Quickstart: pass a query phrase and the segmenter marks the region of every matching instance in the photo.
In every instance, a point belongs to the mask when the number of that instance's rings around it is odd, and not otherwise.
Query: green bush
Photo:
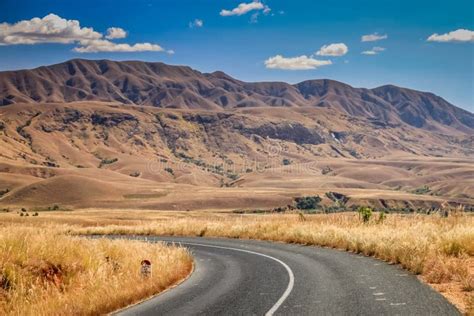
[[[373,212],[372,208],[368,207],[364,207],[362,206],[358,208],[359,217],[362,218],[362,219],[364,223],[368,223],[369,222],[371,217],[372,217]]]
[[[318,208],[321,201],[321,198],[318,196],[306,196],[304,197],[298,197],[294,199],[296,203],[296,208],[303,210],[309,210]]]
[[[165,168],[164,169],[164,170],[172,175],[174,175],[174,172],[172,168],[167,167]]]
[[[286,158],[285,157],[282,161],[283,165],[290,165],[291,164],[291,160],[290,160]]]

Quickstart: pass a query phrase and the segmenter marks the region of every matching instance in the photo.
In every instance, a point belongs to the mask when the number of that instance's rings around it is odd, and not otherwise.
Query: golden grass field
[[[185,249],[157,244],[144,244],[143,242],[119,240],[114,241],[105,239],[96,240],[65,235],[63,229],[57,226],[31,227],[14,224],[0,225],[0,315],[98,315],[116,310],[155,294],[177,283],[188,275],[192,269],[192,257]],[[150,277],[142,277],[139,270],[141,258],[150,260],[156,268]]]
[[[88,209],[66,212],[45,212],[36,217],[21,217],[14,213],[0,213],[0,223],[7,227],[26,226],[54,227],[68,235],[87,234],[123,234],[220,237],[269,240],[273,241],[330,247],[373,256],[391,263],[400,264],[406,269],[419,275],[421,279],[443,294],[462,311],[468,314],[474,314],[474,216],[467,213],[453,212],[446,218],[438,214],[426,215],[406,214],[389,214],[381,223],[376,213],[368,224],[363,224],[355,213],[319,214],[312,215],[295,213],[289,214],[240,214],[209,212],[164,212],[136,210],[109,210]],[[80,240],[85,243],[98,241]]]

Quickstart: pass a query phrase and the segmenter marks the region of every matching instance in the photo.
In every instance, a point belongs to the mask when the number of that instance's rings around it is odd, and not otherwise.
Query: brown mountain
[[[283,107],[316,107],[333,108],[339,112],[353,116],[358,116],[395,124],[402,122],[418,128],[435,129],[446,126],[452,127],[458,130],[472,133],[474,128],[474,114],[456,107],[439,97],[433,94],[392,86],[385,86],[373,89],[354,88],[346,84],[330,80],[311,80],[292,85],[281,82],[270,82],[248,83],[237,80],[221,72],[205,74],[187,67],[135,61],[117,62],[106,60],[93,61],[76,59],[59,64],[27,70],[0,72],[0,104],[53,102],[58,103],[81,101],[102,101],[170,108],[212,110],[221,110],[233,108],[278,106]]]
[[[368,89],[356,88],[331,80],[311,80],[292,85],[281,82],[246,83],[219,72],[204,74],[190,68],[159,63],[72,60],[64,63],[30,70],[0,72],[0,206],[14,207],[58,204],[75,207],[135,207],[169,209],[263,207],[286,205],[295,195],[335,192],[347,195],[353,204],[368,203],[384,207],[414,207],[438,205],[446,201],[474,205],[474,115],[432,94],[391,86]]]

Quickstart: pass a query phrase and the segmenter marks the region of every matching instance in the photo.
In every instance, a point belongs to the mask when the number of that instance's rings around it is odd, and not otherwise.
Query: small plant
[[[302,212],[300,212],[298,213],[299,217],[299,221],[304,222],[306,221],[306,218]]]
[[[21,208],[21,212],[27,212],[26,208]]]
[[[6,194],[10,192],[11,191],[7,188],[8,189],[0,190],[0,197],[1,197]]]
[[[301,210],[312,210],[318,208],[321,201],[321,198],[318,196],[307,196],[303,197],[298,197],[294,199],[296,203],[296,208],[300,209]]]
[[[384,211],[380,211],[382,212],[379,212],[379,216],[377,220],[378,225],[379,224],[382,224],[384,221],[386,217],[386,213]]]
[[[286,158],[285,157],[282,161],[283,165],[286,165],[284,166],[289,165],[292,163],[291,160],[290,160]]]
[[[39,214],[40,213],[36,212],[31,216],[35,216],[35,217],[39,215]]]
[[[369,222],[371,217],[372,217],[373,212],[371,208],[370,207],[366,207],[362,206],[358,208],[359,217],[361,218],[364,223],[368,223]]]
[[[174,172],[172,168],[167,167],[165,168],[164,169],[164,170],[172,175],[174,175]]]

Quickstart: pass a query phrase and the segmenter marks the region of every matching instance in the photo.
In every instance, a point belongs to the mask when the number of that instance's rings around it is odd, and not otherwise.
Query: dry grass
[[[436,215],[390,215],[381,223],[377,223],[377,213],[369,224],[362,224],[355,213],[343,213],[327,215],[310,215],[286,214],[264,215],[241,215],[226,213],[192,212],[178,212],[82,210],[70,212],[53,212],[41,213],[39,217],[20,217],[14,213],[0,214],[0,223],[28,225],[62,225],[62,230],[74,234],[126,234],[149,235],[200,236],[258,239],[332,247],[365,254],[390,262],[400,264],[409,271],[420,275],[421,279],[428,283],[443,294],[461,310],[470,313],[474,313],[474,216],[467,214],[455,214],[446,218]]]
[[[0,228],[0,314],[5,315],[94,315],[106,313],[128,305],[157,293],[174,284],[188,275],[192,268],[192,258],[184,248],[169,247],[162,244],[147,244],[137,241],[99,239],[95,240],[84,238],[67,236],[61,233],[65,230],[60,227],[49,227],[35,228],[8,224]],[[141,258],[151,260],[155,268],[151,277],[143,278],[139,272]]]

